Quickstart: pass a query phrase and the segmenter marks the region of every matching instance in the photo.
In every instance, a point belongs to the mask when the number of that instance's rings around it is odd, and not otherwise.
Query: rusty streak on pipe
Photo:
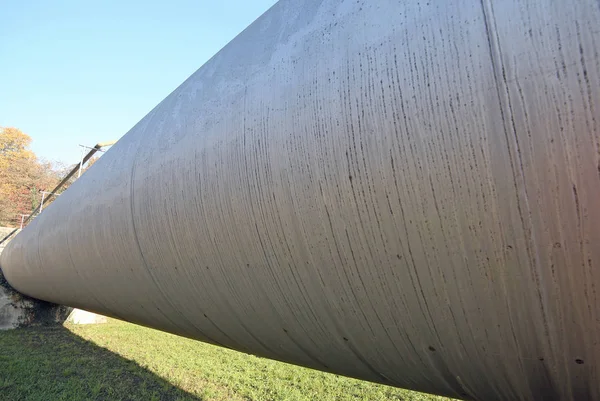
[[[503,1],[281,0],[161,102],[60,197],[12,241],[1,256],[0,264],[10,284],[27,295],[116,317],[253,354],[390,385],[472,400],[600,400],[600,305],[597,292],[600,287],[600,56],[600,8],[597,1]]]

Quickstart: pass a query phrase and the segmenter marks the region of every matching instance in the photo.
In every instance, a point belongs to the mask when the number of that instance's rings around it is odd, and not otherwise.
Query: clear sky
[[[0,0],[0,126],[15,126],[33,137],[32,148],[39,157],[72,165],[79,160],[80,144],[93,146],[95,143],[120,138],[157,104],[226,44],[277,1],[275,0],[221,0],[217,1],[193,0],[114,0],[94,1],[68,0]]]

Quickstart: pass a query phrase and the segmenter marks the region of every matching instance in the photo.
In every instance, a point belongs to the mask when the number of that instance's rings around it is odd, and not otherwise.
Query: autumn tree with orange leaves
[[[58,181],[58,174],[53,170],[52,165],[39,159],[29,148],[31,141],[31,137],[16,128],[6,127],[0,127],[0,226],[14,226],[19,219],[18,214],[29,214],[33,208],[37,207],[41,199],[41,191],[51,190]]]

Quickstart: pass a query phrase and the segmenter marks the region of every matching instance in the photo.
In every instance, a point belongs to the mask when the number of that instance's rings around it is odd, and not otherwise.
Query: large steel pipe
[[[502,1],[282,0],[231,42],[155,108],[34,221],[4,251],[0,264],[9,282],[19,291],[37,298],[105,314],[242,351],[377,382],[466,399],[493,400],[600,400],[600,206],[600,8],[597,1],[506,0]]]

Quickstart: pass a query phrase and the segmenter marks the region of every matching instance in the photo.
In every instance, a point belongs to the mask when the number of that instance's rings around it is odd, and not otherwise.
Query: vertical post
[[[29,214],[21,214],[21,220],[20,229],[24,228],[23,227],[24,222],[24,218],[27,216],[29,216]]]
[[[79,145],[82,149],[81,157],[80,161],[78,175],[78,179],[81,175],[82,171],[83,160],[85,155],[85,151],[86,149],[83,145]]]
[[[46,192],[47,191],[41,191],[42,193],[42,197],[40,205],[39,213],[37,214],[41,213],[41,212],[43,208],[44,200]]]
[[[42,198],[39,211],[38,215],[43,210],[43,206],[46,194],[52,194],[52,192],[46,191],[41,191],[42,195]],[[60,195],[55,193],[54,196],[56,197]]]

